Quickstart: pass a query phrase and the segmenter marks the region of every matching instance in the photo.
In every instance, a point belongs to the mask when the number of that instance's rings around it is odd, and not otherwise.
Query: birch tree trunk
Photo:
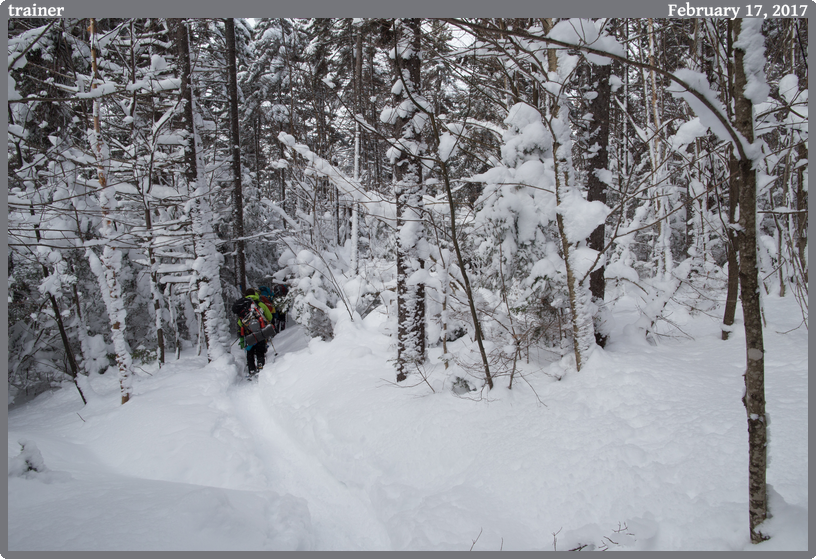
[[[649,73],[651,103],[646,112],[651,108],[654,127],[652,141],[654,145],[653,150],[654,155],[652,180],[654,185],[652,192],[655,208],[655,218],[657,222],[658,233],[655,249],[657,256],[657,263],[656,276],[661,277],[665,282],[671,281],[673,266],[673,259],[671,251],[671,240],[672,230],[669,218],[670,213],[669,202],[670,189],[667,183],[665,160],[666,156],[661,140],[662,132],[662,121],[655,73],[653,68]],[[650,66],[655,67],[654,22],[653,18],[648,18],[649,60]]]

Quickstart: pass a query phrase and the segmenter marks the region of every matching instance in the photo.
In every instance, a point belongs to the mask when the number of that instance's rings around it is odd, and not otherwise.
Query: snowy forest
[[[12,517],[34,499],[21,484],[74,456],[42,432],[17,442],[26,422],[51,415],[55,427],[68,429],[53,399],[59,393],[76,429],[107,429],[140,438],[119,412],[154,397],[151,414],[187,400],[167,379],[212,375],[219,390],[250,390],[231,305],[249,287],[287,285],[288,293],[273,304],[288,315],[288,327],[276,336],[259,383],[278,425],[313,451],[336,479],[359,490],[385,527],[354,540],[335,539],[313,500],[288,488],[266,506],[286,529],[247,540],[254,549],[501,549],[726,549],[807,543],[808,110],[807,18],[760,19],[383,19],[369,18],[297,19],[8,19],[8,265],[9,543],[36,550],[43,534],[14,538]],[[689,474],[692,485],[724,480],[703,504],[694,490],[676,490],[697,534],[670,534],[668,519],[646,505],[619,511],[614,490],[588,488],[577,501],[611,503],[582,525],[580,507],[544,513],[530,502],[524,522],[542,522],[534,543],[512,519],[438,525],[435,517],[482,508],[480,483],[426,471],[428,486],[465,487],[462,494],[408,505],[411,483],[370,486],[421,459],[388,440],[425,422],[470,418],[461,438],[506,453],[505,433],[489,431],[487,418],[521,442],[530,424],[559,454],[581,437],[573,403],[590,397],[596,411],[607,393],[621,417],[660,417],[654,398],[671,398],[695,386],[685,404],[666,403],[683,421],[671,439],[686,441],[685,428],[722,436],[717,421],[734,429],[702,458],[716,472]],[[644,443],[621,457],[626,466],[673,462],[669,454],[650,462],[647,443],[668,435],[644,420]],[[479,455],[487,479],[506,469],[537,470],[537,462]],[[773,416],[783,455],[771,466],[770,405],[794,406]],[[542,476],[592,476],[588,464],[545,468]],[[664,356],[673,380],[638,380],[630,370],[659,374]],[[144,548],[196,548],[190,540],[157,540]],[[785,469],[803,449],[804,473]],[[679,475],[662,472],[654,486],[662,489]],[[372,395],[386,391],[388,402],[371,410]],[[695,510],[729,506],[712,520]],[[383,445],[370,457],[362,434]],[[239,549],[231,539],[214,540],[213,548]],[[199,485],[228,487],[213,474]],[[363,422],[355,438],[339,428]],[[70,484],[53,474],[44,487]],[[161,471],[145,478],[180,482]],[[73,549],[68,535],[53,548]],[[500,475],[496,491],[513,483]],[[368,410],[352,419],[350,407]]]

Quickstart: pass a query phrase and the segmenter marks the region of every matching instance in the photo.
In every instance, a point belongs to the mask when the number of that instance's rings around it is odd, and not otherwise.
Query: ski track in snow
[[[264,464],[272,488],[281,488],[286,492],[305,499],[308,504],[315,535],[315,550],[391,549],[388,534],[381,525],[365,496],[337,479],[281,427],[263,405],[258,384],[274,371],[273,351],[270,347],[265,368],[260,373],[259,378],[236,386],[230,392],[237,416],[252,436],[254,452]],[[283,354],[297,347],[297,327],[284,331],[274,339],[278,351]]]

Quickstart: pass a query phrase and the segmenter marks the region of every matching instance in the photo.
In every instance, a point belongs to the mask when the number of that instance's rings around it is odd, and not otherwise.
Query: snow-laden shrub
[[[285,278],[293,278],[291,288],[294,293],[292,308],[294,319],[302,325],[311,337],[318,337],[324,340],[330,340],[333,336],[332,324],[329,316],[331,309],[335,308],[341,298],[339,291],[333,281],[334,273],[325,257],[331,258],[331,254],[321,255],[315,251],[304,248],[295,253],[290,249],[285,250],[277,262],[281,268],[276,277],[280,279]]]
[[[545,126],[538,109],[524,103],[518,103],[511,108],[505,121],[500,160],[494,160],[492,168],[470,179],[484,184],[484,189],[476,204],[476,214],[468,229],[469,250],[478,286],[483,287],[481,309],[484,316],[483,330],[486,337],[496,340],[500,358],[513,360],[517,355],[502,355],[506,348],[512,354],[523,344],[544,342],[548,346],[561,339],[560,331],[566,292],[565,265],[559,249],[560,243],[555,226],[556,208],[552,134]]]
[[[330,286],[327,290],[327,285],[331,271],[322,257],[308,250],[301,250],[294,259],[295,277],[299,278],[295,288],[297,293],[294,303],[295,316],[299,323],[305,327],[310,336],[328,340],[333,337],[331,322],[328,316],[331,308],[335,307],[340,295]]]
[[[65,346],[60,335],[51,299],[57,302],[68,340],[68,344],[78,361],[82,366],[77,316],[70,296],[77,287],[77,277],[69,271],[77,266],[59,251],[39,246],[33,253],[33,258],[24,258],[18,253],[12,252],[9,257],[10,273],[8,286],[9,300],[8,325],[9,330],[8,375],[9,403],[24,401],[58,385],[69,377],[70,369]],[[50,274],[43,276],[43,263],[47,264]]]
[[[8,477],[19,477],[27,479],[36,479],[46,483],[50,483],[56,481],[67,481],[71,479],[71,475],[66,472],[59,472],[50,470],[45,464],[43,457],[39,449],[35,443],[27,439],[22,439],[17,442],[21,447],[21,451],[19,455],[10,459],[8,465]]]
[[[47,471],[42,455],[35,443],[26,439],[21,439],[18,443],[21,447],[21,451],[19,455],[10,459],[8,466],[8,477],[22,477],[31,478],[39,473],[43,473]]]
[[[284,281],[291,287],[281,309],[289,312],[299,324],[303,326],[310,336],[328,340],[333,338],[339,312],[355,319],[362,318],[380,303],[380,293],[385,289],[382,279],[378,278],[377,267],[373,266],[356,274],[351,273],[349,262],[349,247],[336,247],[332,250],[318,251],[293,238],[286,238],[285,242],[289,248],[284,249],[278,261],[280,269],[274,276],[276,281]]]

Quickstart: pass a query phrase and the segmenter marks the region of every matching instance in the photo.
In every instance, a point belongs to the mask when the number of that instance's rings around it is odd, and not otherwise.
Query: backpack
[[[273,309],[275,308],[271,300],[266,297],[260,294],[259,298],[260,302],[261,302],[274,314],[275,310]]]
[[[273,291],[267,286],[260,286],[258,289],[259,293],[261,297],[265,297],[269,299],[273,299]]]
[[[273,296],[272,292],[268,287],[264,286],[258,287],[259,299],[274,315],[275,309],[272,300]]]
[[[232,306],[232,312],[237,315],[242,324],[240,335],[245,337],[246,347],[249,348],[257,343],[273,336],[275,332],[274,326],[268,322],[260,308],[255,303],[252,299],[246,298],[242,298],[234,302]]]

